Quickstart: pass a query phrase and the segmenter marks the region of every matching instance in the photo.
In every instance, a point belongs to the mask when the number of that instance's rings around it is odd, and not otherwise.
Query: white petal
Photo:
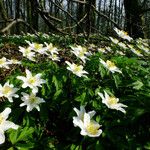
[[[66,61],[64,62],[70,66],[72,65],[70,62]]]
[[[77,108],[73,108],[73,109],[76,113],[78,117],[80,113],[80,112]],[[81,109],[81,108],[80,107],[80,109]]]
[[[6,109],[1,113],[2,117],[6,120],[11,112],[11,109],[7,107],[8,108],[4,108]]]
[[[24,88],[28,87],[28,84],[27,83],[23,83],[22,86],[22,88]]]
[[[84,125],[87,126],[90,122],[90,115],[88,113],[84,113]]]
[[[0,129],[0,144],[3,144],[5,142],[5,138],[4,131]]]
[[[97,134],[92,135],[94,134],[88,134],[89,137],[99,137],[101,135],[102,131],[100,128],[97,133]]]
[[[40,73],[35,75],[36,78],[39,78],[43,75]]]
[[[104,91],[106,102],[108,100],[110,96],[108,95],[106,91]]]
[[[95,111],[91,111],[87,113],[90,115],[90,119],[91,118],[97,113]]]
[[[26,109],[28,113],[29,112],[34,108],[32,108],[29,106],[28,105]]]
[[[80,133],[81,135],[86,136],[87,134],[87,132],[86,131],[82,129]]]
[[[100,63],[104,65],[106,68],[107,66],[107,65],[105,61],[103,61],[100,57]]]
[[[21,107],[25,106],[26,104],[25,103],[21,103],[20,106]]]
[[[19,126],[10,121],[5,121],[4,124],[5,125],[1,128],[5,131],[11,128],[14,129],[18,129]]]
[[[34,107],[39,111],[40,111],[40,107],[38,106]]]
[[[80,110],[82,114],[83,113],[84,115],[85,111],[85,107],[84,106],[80,106]]]
[[[77,117],[73,117],[73,123],[75,127],[78,126],[80,126],[80,119]]]
[[[32,93],[35,94],[38,92],[38,88],[37,87],[33,87],[32,89]]]
[[[98,92],[98,95],[102,98],[100,99],[105,99],[103,95],[103,94]]]
[[[10,102],[14,102],[13,101],[12,97],[8,97],[8,101]]]
[[[23,81],[27,80],[26,79],[26,77],[22,76],[17,76],[17,79],[19,79]]]
[[[32,75],[32,73],[27,69],[25,70],[27,77],[31,77]]]
[[[116,109],[124,113],[126,113],[125,109],[124,109],[120,107],[121,108]]]

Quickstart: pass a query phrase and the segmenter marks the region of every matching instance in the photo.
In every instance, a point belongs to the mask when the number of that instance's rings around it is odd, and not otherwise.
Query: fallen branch
[[[86,13],[83,17],[83,18],[80,19],[78,23],[79,25],[82,21],[83,23],[84,18],[85,19],[87,15]],[[65,27],[63,30],[75,28],[77,25],[76,23],[74,26],[69,27]]]
[[[1,34],[3,34],[9,31],[12,27],[18,23],[23,23],[24,24],[34,32],[34,34],[38,35],[37,34],[37,31],[33,29],[30,25],[23,20],[21,19],[18,19],[14,20],[7,25],[6,27],[1,30],[0,31]]]
[[[50,21],[40,8],[37,8],[37,11],[45,22],[49,27],[51,29],[57,32],[60,32],[62,34],[69,34],[67,33],[66,33],[55,27],[55,25],[50,22]]]
[[[50,15],[48,12],[44,11],[42,11],[42,10],[38,8],[40,12],[47,16],[48,18],[59,23],[60,23],[62,22],[63,21],[55,17]]]
[[[82,4],[88,4],[84,1],[78,0],[72,0],[72,2],[74,2]]]

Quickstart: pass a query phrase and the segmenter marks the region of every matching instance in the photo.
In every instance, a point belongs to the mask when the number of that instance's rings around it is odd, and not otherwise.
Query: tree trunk
[[[3,2],[4,1],[0,0],[0,11],[1,9],[0,14],[3,20],[7,21],[8,20],[7,15],[7,14],[4,7]]]
[[[38,30],[38,22],[39,16],[37,10],[38,9],[34,9],[38,7],[38,5],[36,1],[34,0],[33,2],[32,0],[30,1],[31,3],[31,12],[32,20],[32,24],[33,30],[34,28],[37,32]]]
[[[126,24],[125,28],[126,30],[129,34],[131,36],[134,38],[138,38],[139,37],[143,38],[144,36],[142,28],[141,9],[142,9],[139,4],[138,1],[139,0],[124,0],[124,4],[126,17]]]
[[[80,3],[78,3],[77,8],[77,20],[78,22],[83,18],[84,14],[84,4]],[[83,23],[81,23],[80,22],[80,27],[79,27],[78,25],[76,30],[78,31],[76,31],[77,33],[78,34],[82,32],[81,28],[80,28],[81,27],[83,27]]]
[[[20,18],[20,0],[16,0],[15,8],[16,12],[15,20],[16,18],[16,20]],[[19,34],[20,32],[20,25],[18,24],[16,24],[16,34]]]
[[[86,5],[85,10],[87,13],[86,21],[85,28],[86,26],[85,30],[87,34],[88,37],[92,31],[93,34],[94,33],[95,23],[95,12],[93,10],[92,4],[95,8],[96,4],[96,0],[87,0],[87,4]]]

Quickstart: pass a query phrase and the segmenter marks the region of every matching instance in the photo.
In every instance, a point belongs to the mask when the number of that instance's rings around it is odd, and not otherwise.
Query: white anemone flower
[[[25,72],[26,72],[26,77],[22,76],[17,76],[17,79],[19,79],[23,81],[25,83],[22,84],[22,88],[30,87],[32,90],[32,91],[34,94],[38,92],[38,87],[43,87],[40,85],[46,82],[44,79],[41,79],[42,74],[39,73],[34,76],[32,74],[27,68]]]
[[[13,97],[18,98],[19,96],[19,95],[15,93],[18,91],[18,88],[14,88],[14,85],[13,84],[9,84],[9,81],[8,81],[2,86],[0,83],[0,97],[6,97],[7,98],[9,102],[13,102]]]
[[[103,94],[98,92],[98,94],[102,99],[102,103],[104,103],[107,107],[111,109],[115,109],[120,111],[124,113],[126,113],[125,109],[123,108],[127,107],[127,106],[121,103],[117,103],[119,102],[119,98],[113,97],[115,96],[112,97],[108,95],[106,91],[104,91],[104,96]]]
[[[32,93],[29,95],[25,93],[22,92],[21,94],[24,96],[20,99],[24,102],[20,104],[20,107],[27,106],[26,110],[28,111],[26,112],[29,112],[33,110],[33,108],[36,108],[39,112],[40,110],[39,104],[41,103],[43,103],[46,102],[42,99],[44,98],[36,97],[36,95]]]
[[[109,52],[113,51],[112,50],[110,46],[106,46],[105,49]]]
[[[73,108],[77,115],[76,117],[73,117],[73,123],[75,127],[78,126],[79,126],[80,119],[82,121],[84,121],[84,114],[86,113],[85,108],[84,106],[80,106],[80,110],[76,109],[78,108]],[[97,112],[93,111],[91,111],[87,113],[91,116],[89,117],[92,118],[95,114]]]
[[[138,56],[143,56],[140,50],[135,49],[133,45],[128,45],[131,51]]]
[[[79,128],[80,126],[81,130],[80,134],[84,136],[95,137],[99,137],[101,135],[102,131],[100,128],[102,126],[100,124],[93,120],[91,120],[91,118],[90,114],[86,113],[84,113],[84,118],[82,122],[80,119],[79,124]]]
[[[105,53],[106,53],[106,49],[104,48],[98,48],[98,52]]]
[[[5,110],[4,111],[0,113],[0,144],[3,144],[5,141],[5,137],[4,132],[9,129],[11,128],[17,130],[19,126],[10,121],[7,120],[8,117],[11,112],[11,109],[9,108],[5,108]]]
[[[56,54],[58,54],[58,49],[55,47],[54,47],[52,43],[49,44],[45,42],[43,43],[47,46],[45,48],[47,53],[45,54],[49,55],[48,53],[52,54],[50,55]]]
[[[100,58],[100,63],[106,68],[113,73],[116,72],[123,73],[118,69],[120,68],[116,67],[116,65],[112,62],[108,60],[106,62],[104,61]]]
[[[19,61],[16,59],[12,59],[8,61],[11,63],[9,64],[21,64],[21,61]]]
[[[31,51],[31,48],[29,47],[26,48],[19,46],[19,51],[22,52],[23,56],[27,58],[32,61],[35,61],[35,57],[34,59],[35,55],[35,52]]]
[[[127,49],[126,43],[125,45],[123,42],[119,42],[118,45],[124,49]]]
[[[150,54],[150,48],[147,47],[143,44],[137,44],[138,48],[139,48],[148,54]]]
[[[129,41],[130,42],[132,40],[134,39],[132,38],[127,34],[128,33],[122,30],[120,30],[116,28],[114,28],[114,29],[118,35],[120,37]]]
[[[70,62],[66,61],[65,61],[67,65],[68,63],[68,65],[67,69],[71,71],[73,71],[71,72],[79,77],[83,77],[81,76],[86,77],[88,76],[84,75],[89,73],[83,70],[83,66],[81,65],[77,65],[73,63],[71,64]]]
[[[3,56],[0,60],[0,68],[4,68],[9,69],[9,66],[7,66],[11,63],[8,61],[6,61],[8,60],[4,57]]]
[[[29,46],[31,49],[32,50],[36,52],[41,54],[45,54],[46,53],[46,49],[43,47],[43,44],[35,43],[30,43],[29,41],[25,41],[29,44]]]
[[[71,46],[72,51],[71,52],[77,56],[75,57],[77,57],[83,61],[84,64],[86,59],[88,60],[87,56],[85,55],[91,55],[88,51],[87,53],[87,49],[85,47],[79,46],[75,47]]]
[[[55,53],[51,54],[50,53],[49,58],[52,59],[54,61],[60,61],[60,59],[57,54],[53,54]]]
[[[119,40],[115,38],[111,37],[109,37],[111,41],[115,44],[118,44],[119,42]]]

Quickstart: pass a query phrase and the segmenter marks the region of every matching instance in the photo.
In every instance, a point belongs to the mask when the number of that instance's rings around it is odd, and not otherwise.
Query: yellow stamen
[[[80,51],[79,54],[80,57],[84,56],[84,52],[82,51]]]
[[[32,77],[27,81],[31,84],[34,84],[36,81],[37,80],[33,77]]]
[[[41,44],[39,44],[35,43],[34,47],[35,45],[35,49],[41,49],[42,48]]]
[[[108,105],[113,105],[117,104],[117,99],[114,97],[110,97],[108,100]]]
[[[136,53],[140,54],[142,53],[138,50],[136,50]]]
[[[82,70],[81,69],[80,66],[75,65],[74,70],[74,72],[78,72]]]
[[[0,59],[0,64],[4,64],[6,62],[2,59]]]
[[[25,54],[27,55],[32,51],[28,48],[26,49],[25,50]]]
[[[35,103],[37,99],[36,98],[34,95],[31,95],[29,99],[29,100],[31,104]]]
[[[90,122],[87,126],[87,128],[86,128],[89,133],[93,135],[97,134],[99,127],[100,126],[97,126]]]
[[[115,67],[115,64],[112,62],[108,60],[107,59],[106,63],[109,69],[110,68]]]
[[[7,94],[11,92],[12,90],[12,88],[8,86],[5,86],[2,91],[4,93],[2,94]]]

